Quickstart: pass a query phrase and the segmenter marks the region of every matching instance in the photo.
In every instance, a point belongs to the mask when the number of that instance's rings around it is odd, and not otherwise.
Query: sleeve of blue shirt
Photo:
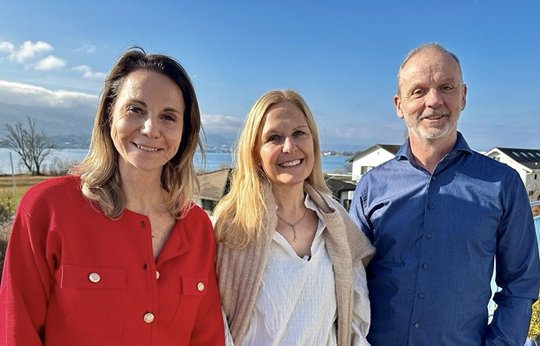
[[[522,345],[527,335],[532,309],[531,305],[538,297],[540,274],[540,263],[532,215],[526,191],[517,173],[513,171],[505,190],[506,197],[504,196],[505,209],[497,231],[498,243],[496,255],[496,283],[502,290],[495,294],[494,300],[498,305],[486,336],[486,345]]]

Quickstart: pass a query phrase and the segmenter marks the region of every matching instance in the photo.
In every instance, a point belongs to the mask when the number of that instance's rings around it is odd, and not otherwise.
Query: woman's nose
[[[151,138],[158,138],[159,136],[159,127],[157,123],[157,120],[153,119],[150,115],[144,121],[141,127],[141,133]]]
[[[284,141],[283,148],[283,152],[291,153],[295,151],[296,147],[296,145],[295,140],[291,137],[286,137]]]

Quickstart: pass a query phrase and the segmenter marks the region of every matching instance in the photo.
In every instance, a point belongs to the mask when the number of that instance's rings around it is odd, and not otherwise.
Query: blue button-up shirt
[[[533,220],[526,191],[516,171],[505,165],[471,150],[459,132],[458,139],[453,150],[440,161],[432,174],[417,164],[412,156],[408,142],[401,147],[395,158],[371,170],[361,178],[355,192],[350,214],[374,244],[377,251],[368,268],[368,283],[372,312],[372,323],[368,339],[372,345],[457,345],[523,345],[527,334],[531,311],[531,305],[538,295],[540,270]],[[498,308],[489,327],[487,305],[491,296],[490,281],[496,259],[496,283],[502,289],[494,298]]]

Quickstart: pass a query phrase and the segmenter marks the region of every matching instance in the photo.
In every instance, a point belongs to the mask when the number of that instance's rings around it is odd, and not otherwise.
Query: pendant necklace
[[[303,215],[299,220],[292,224],[286,221],[278,215],[276,211],[276,213],[277,217],[283,222],[292,228],[294,237],[293,241],[296,243],[297,239],[296,231],[295,228],[305,217],[307,213],[307,209],[306,207]]]

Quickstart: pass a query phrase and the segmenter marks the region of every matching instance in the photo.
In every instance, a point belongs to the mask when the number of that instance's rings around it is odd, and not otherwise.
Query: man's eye
[[[421,89],[415,89],[414,91],[413,89],[412,95],[414,95],[418,96],[423,94],[425,92]]]

